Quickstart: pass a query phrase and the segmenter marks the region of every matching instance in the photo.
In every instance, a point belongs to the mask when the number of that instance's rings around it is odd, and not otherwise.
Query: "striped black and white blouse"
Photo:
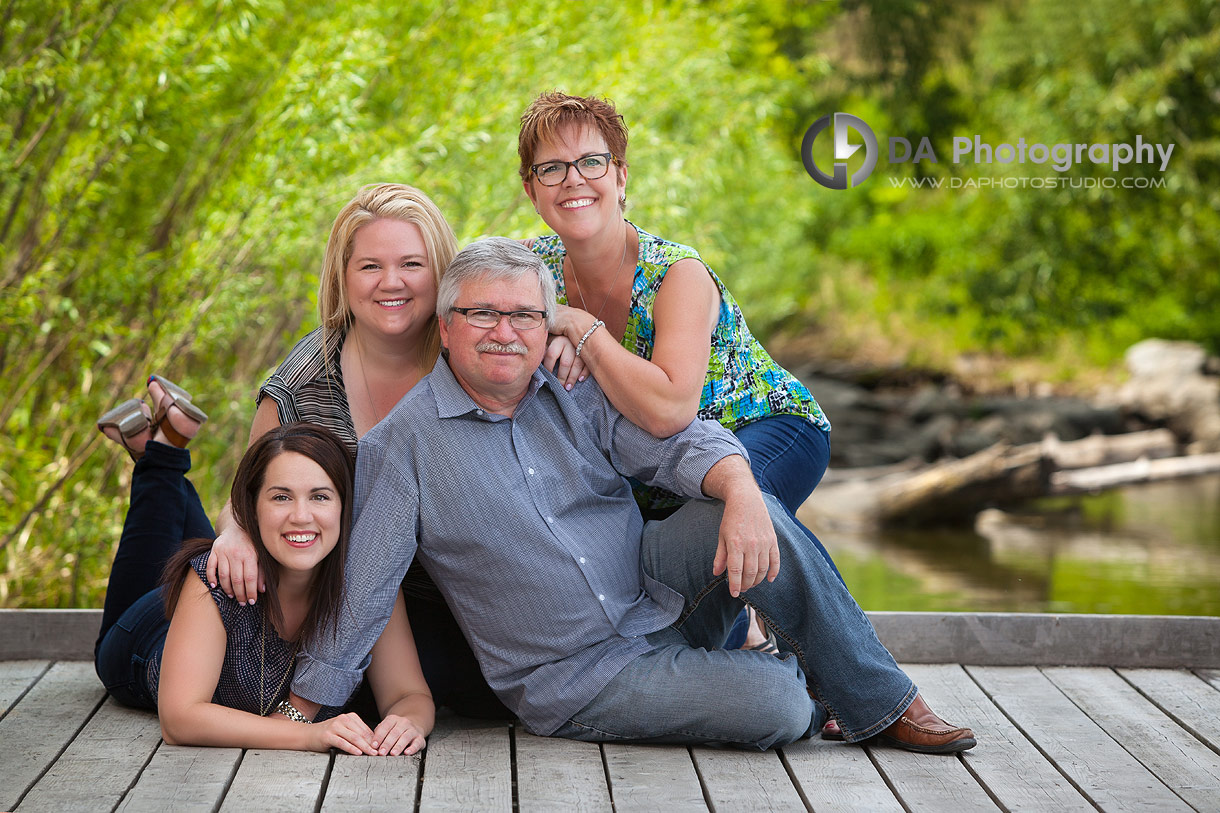
[[[302,421],[320,425],[337,434],[352,454],[356,455],[358,440],[343,383],[340,356],[344,336],[337,343],[331,358],[323,358],[322,330],[319,326],[297,343],[277,369],[261,386],[257,400],[260,404],[264,397],[271,397],[276,404],[280,424]]]

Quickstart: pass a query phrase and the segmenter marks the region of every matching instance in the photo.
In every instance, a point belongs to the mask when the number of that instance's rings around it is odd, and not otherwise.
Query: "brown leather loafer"
[[[918,694],[915,699],[900,719],[875,737],[876,742],[914,752],[936,754],[953,754],[973,748],[977,743],[971,729],[951,726],[938,717]]]

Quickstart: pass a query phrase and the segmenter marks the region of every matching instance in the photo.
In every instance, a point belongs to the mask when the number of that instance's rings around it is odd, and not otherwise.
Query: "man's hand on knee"
[[[776,535],[769,513],[760,493],[731,495],[726,501],[720,528],[717,551],[713,565],[713,576],[726,571],[730,594],[735,597],[766,579],[773,582],[779,573],[780,559]]]
[[[773,582],[779,571],[779,550],[773,524],[765,502],[746,460],[739,455],[730,455],[717,462],[708,472],[702,484],[704,495],[724,501],[725,507],[720,527],[717,552],[713,564],[714,577],[727,571],[730,594],[735,597],[766,579]]]

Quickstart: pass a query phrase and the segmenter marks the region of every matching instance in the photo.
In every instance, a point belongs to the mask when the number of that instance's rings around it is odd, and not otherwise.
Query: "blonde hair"
[[[457,252],[457,242],[453,230],[432,200],[419,190],[408,185],[383,183],[364,186],[338,214],[332,227],[326,248],[319,287],[318,306],[321,326],[324,358],[329,360],[350,327],[353,317],[348,300],[345,282],[347,264],[351,259],[355,234],[362,227],[377,220],[392,219],[416,225],[420,230],[437,287],[445,269]],[[433,315],[426,340],[418,347],[420,364],[425,369],[430,368],[439,354],[440,344],[439,332]]]

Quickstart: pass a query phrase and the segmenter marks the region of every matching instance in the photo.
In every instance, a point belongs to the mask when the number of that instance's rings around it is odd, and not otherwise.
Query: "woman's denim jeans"
[[[765,498],[779,541],[781,568],[775,582],[764,581],[735,599],[729,595],[724,575],[711,576],[723,504],[695,499],[666,519],[647,523],[641,544],[644,571],[686,597],[685,611],[671,627],[648,636],[656,649],[632,661],[594,700],[554,734],[593,742],[619,740],[678,743],[712,743],[762,749],[816,734],[830,713],[839,721],[847,740],[853,742],[875,735],[897,720],[916,697],[917,688],[879,641],[872,626],[825,558],[808,545],[803,532],[774,497]],[[745,601],[753,607],[775,633],[784,656],[716,648]]]
[[[166,563],[186,538],[213,538],[215,534],[192,484],[184,477],[191,467],[189,451],[150,441],[142,458],[136,463],[131,484],[131,499],[117,553],[111,571],[95,655],[96,670],[106,688],[120,703],[151,709],[154,705],[146,677],[148,661],[161,652],[168,629],[159,582]]]

